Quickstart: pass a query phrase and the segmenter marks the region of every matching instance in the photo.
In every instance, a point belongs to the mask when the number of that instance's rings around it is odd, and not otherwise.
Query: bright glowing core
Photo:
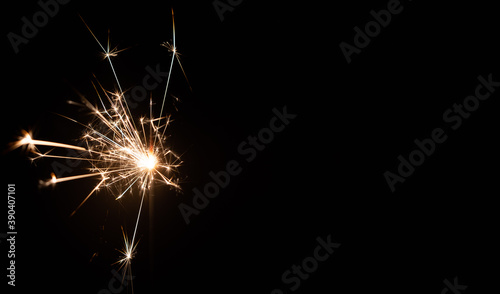
[[[28,134],[26,134],[24,138],[19,142],[22,144],[30,144],[32,143],[32,139],[30,135]]]
[[[148,170],[151,170],[155,168],[157,163],[157,161],[156,157],[152,154],[148,154],[144,156],[143,156],[137,163],[139,167],[144,168]]]

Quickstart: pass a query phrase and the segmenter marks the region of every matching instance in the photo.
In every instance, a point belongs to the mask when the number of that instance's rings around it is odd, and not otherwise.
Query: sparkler
[[[133,187],[138,187],[141,197],[131,241],[123,229],[124,248],[120,250],[121,258],[116,262],[124,272],[131,273],[131,261],[135,254],[137,245],[136,236],[145,196],[152,188],[153,182],[160,182],[175,189],[181,190],[176,177],[177,169],[182,162],[179,155],[175,153],[167,146],[165,133],[171,121],[169,115],[162,116],[169,86],[172,69],[176,58],[183,73],[187,80],[186,74],[181,64],[175,41],[175,27],[174,14],[172,8],[173,36],[173,44],[166,42],[160,45],[167,47],[172,56],[168,78],[163,97],[160,113],[159,117],[153,117],[153,102],[150,98],[149,117],[141,117],[138,122],[139,129],[129,108],[116,72],[113,65],[112,58],[125,49],[110,48],[108,30],[108,41],[105,48],[82,18],[83,22],[102,50],[103,58],[107,59],[112,70],[118,89],[113,92],[105,90],[99,82],[93,84],[100,106],[94,105],[80,94],[83,105],[88,108],[93,116],[93,120],[88,124],[84,124],[74,119],[63,116],[71,121],[84,127],[85,131],[81,139],[83,144],[79,146],[33,139],[30,133],[24,131],[24,136],[11,145],[11,149],[26,146],[29,151],[36,155],[35,159],[44,157],[53,158],[63,158],[75,160],[83,160],[90,163],[89,173],[60,178],[52,174],[52,179],[44,183],[48,185],[92,177],[100,178],[100,180],[73,212],[72,216],[98,189],[107,188],[117,200],[125,196],[127,192],[132,193]],[[72,149],[82,153],[75,156],[61,156],[52,154],[52,149],[44,154],[38,150],[37,146]]]

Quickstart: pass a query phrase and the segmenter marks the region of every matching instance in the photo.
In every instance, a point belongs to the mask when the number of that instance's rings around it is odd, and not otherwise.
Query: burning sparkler
[[[172,10],[173,32],[173,43],[162,43],[172,54],[169,73],[159,117],[153,117],[152,104],[152,99],[150,99],[150,113],[148,118],[144,117],[140,118],[138,128],[129,108],[111,59],[125,49],[110,48],[108,30],[108,42],[105,48],[82,18],[83,22],[102,50],[104,59],[108,60],[118,88],[115,92],[106,91],[100,83],[92,83],[96,92],[100,106],[93,105],[84,96],[80,95],[83,105],[87,107],[93,115],[93,121],[89,124],[84,124],[68,117],[64,117],[84,127],[85,131],[81,139],[84,147],[33,139],[31,134],[27,132],[16,142],[12,144],[11,149],[24,146],[38,157],[63,158],[88,161],[91,166],[89,173],[60,178],[52,174],[52,179],[47,181],[46,185],[92,177],[100,178],[99,182],[89,193],[71,215],[72,215],[100,188],[106,188],[114,195],[117,200],[125,196],[127,192],[131,193],[134,187],[138,187],[141,195],[141,199],[131,241],[123,229],[124,248],[118,251],[123,255],[116,263],[120,265],[120,269],[131,273],[130,265],[137,246],[136,235],[145,196],[152,188],[153,182],[161,182],[175,189],[180,189],[175,175],[179,166],[182,162],[179,155],[173,152],[166,144],[165,132],[171,121],[169,115],[162,116],[169,86],[171,72],[176,58],[185,77],[186,75],[180,61],[175,39],[175,28],[174,15]],[[60,156],[51,154],[51,150],[45,153],[40,152],[36,146],[46,146],[71,149],[82,152],[76,156]]]

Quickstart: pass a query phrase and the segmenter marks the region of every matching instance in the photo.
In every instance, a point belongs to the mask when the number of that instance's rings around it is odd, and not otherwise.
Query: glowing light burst
[[[135,251],[138,243],[130,242],[128,239],[127,235],[123,229],[123,226],[122,228],[122,232],[124,240],[124,248],[121,250],[117,250],[122,254],[122,258],[121,258],[113,264],[119,264],[119,266],[118,270],[122,270],[123,272],[122,276],[124,280],[126,276],[131,277],[132,277],[131,265],[131,261],[135,254]],[[130,282],[133,283],[133,279],[130,279]],[[131,287],[133,288],[133,284],[131,284]]]
[[[153,182],[160,182],[175,189],[181,190],[176,176],[178,168],[182,162],[179,155],[175,154],[167,145],[166,130],[171,122],[170,115],[163,115],[174,60],[176,59],[185,77],[185,72],[180,62],[179,55],[175,42],[175,28],[174,15],[172,9],[173,35],[173,45],[166,42],[160,45],[167,47],[172,56],[169,73],[159,117],[153,117],[153,102],[150,98],[150,112],[149,117],[141,117],[137,122],[132,115],[113,65],[111,58],[126,49],[110,49],[109,34],[106,49],[99,41],[82,17],[83,22],[102,50],[104,59],[108,60],[118,89],[112,92],[104,89],[100,83],[93,83],[100,106],[94,105],[80,94],[83,105],[89,109],[93,118],[90,123],[84,124],[68,117],[62,116],[73,122],[83,126],[85,130],[79,146],[33,139],[30,133],[24,131],[24,136],[11,145],[11,149],[24,146],[38,158],[55,158],[88,161],[91,166],[88,173],[66,177],[58,178],[53,174],[51,179],[45,182],[46,185],[53,185],[58,183],[92,177],[100,178],[99,181],[74,211],[71,216],[99,189],[105,188],[111,192],[117,200],[138,189],[141,199],[131,241],[123,229],[124,248],[120,251],[121,257],[116,263],[125,271],[131,271],[130,266],[137,246],[136,235],[145,196],[152,188]],[[38,151],[37,146],[72,149],[81,153],[74,156],[66,156],[54,155],[51,150],[45,153]]]

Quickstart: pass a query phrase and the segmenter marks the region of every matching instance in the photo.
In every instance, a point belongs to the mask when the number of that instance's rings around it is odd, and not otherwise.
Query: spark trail
[[[88,173],[61,178],[57,178],[52,173],[52,180],[45,181],[47,185],[93,177],[101,178],[71,215],[75,214],[86,201],[101,188],[106,188],[117,200],[129,194],[133,194],[132,190],[138,190],[141,197],[134,228],[131,240],[122,228],[124,243],[124,248],[120,250],[121,258],[116,262],[124,272],[131,275],[131,261],[135,254],[137,243],[137,231],[145,197],[152,188],[153,182],[160,182],[174,189],[181,190],[176,177],[177,169],[182,163],[181,158],[168,147],[165,132],[171,121],[169,115],[162,116],[169,87],[171,73],[176,59],[184,76],[187,80],[186,74],[181,64],[175,40],[175,27],[174,14],[172,8],[173,38],[173,43],[163,42],[162,46],[166,47],[172,56],[168,78],[164,93],[159,117],[153,117],[152,100],[150,98],[150,113],[148,118],[142,116],[138,121],[139,129],[124,96],[124,93],[111,59],[126,49],[117,50],[117,47],[110,49],[109,32],[105,48],[81,16],[82,21],[102,50],[103,58],[108,60],[111,69],[118,89],[113,92],[105,90],[100,83],[92,83],[100,106],[93,105],[84,96],[80,95],[83,105],[90,110],[93,119],[89,124],[85,124],[69,117],[62,116],[85,128],[84,134],[80,137],[84,147],[54,142],[33,139],[29,132],[24,132],[24,136],[11,145],[11,149],[27,145],[27,150],[38,156],[34,159],[45,157],[87,161],[91,166]],[[55,155],[50,152],[57,148],[72,149],[81,153],[74,156],[65,156]],[[38,150],[38,146],[54,147],[49,151],[43,154]]]

